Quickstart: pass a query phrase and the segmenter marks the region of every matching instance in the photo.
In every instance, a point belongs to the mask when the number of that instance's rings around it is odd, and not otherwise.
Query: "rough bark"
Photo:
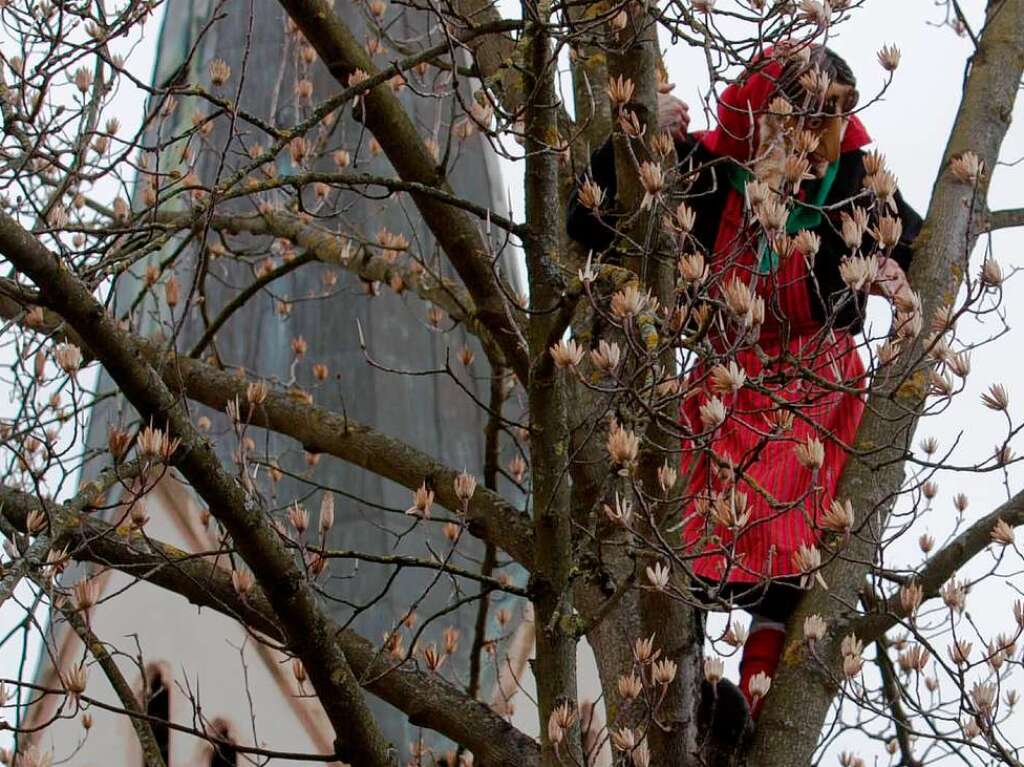
[[[209,440],[199,434],[181,403],[164,384],[154,369],[134,354],[130,339],[82,283],[28,232],[6,213],[0,213],[0,251],[17,270],[32,280],[40,290],[43,303],[60,314],[80,335],[89,339],[91,348],[139,414],[181,441],[175,464],[233,537],[241,555],[265,590],[287,633],[290,647],[306,666],[335,733],[337,756],[346,761],[381,767],[390,766],[397,761],[371,715],[345,657],[334,642],[327,621],[308,582],[267,521],[261,507],[222,466]]]
[[[558,338],[552,336],[551,310],[561,302],[563,293],[559,245],[563,220],[561,211],[550,203],[558,198],[558,143],[554,55],[549,25],[551,9],[547,3],[523,3],[527,41],[524,86],[526,94],[526,211],[530,229],[525,249],[531,286],[528,340],[531,363],[528,382],[535,556],[530,585],[535,614],[536,658],[533,663],[541,730],[541,765],[553,767],[567,760],[582,764],[582,746],[578,722],[564,730],[560,743],[552,739],[548,723],[556,708],[566,703],[575,709],[577,696],[576,651],[572,580],[574,566],[569,477],[569,437],[566,420],[565,389],[548,349]]]
[[[652,763],[674,767],[684,767],[698,763],[699,753],[696,715],[703,649],[703,639],[695,609],[681,601],[656,593],[643,593],[637,602],[643,636],[655,635],[663,656],[674,661],[678,667],[676,680],[669,688],[656,716],[660,726],[651,727],[648,735]],[[637,174],[637,163],[654,157],[644,142],[616,133],[614,140],[618,201],[625,211],[639,213],[627,233],[632,243],[625,247],[624,264],[638,276],[643,290],[651,292],[663,306],[673,306],[674,266],[658,217],[640,211],[644,190]],[[633,101],[627,106],[646,128],[645,137],[653,137],[659,131],[657,101],[657,67],[660,54],[653,6],[645,3],[636,6],[631,24],[620,35],[620,46],[608,56],[608,76],[630,78],[635,86]],[[652,524],[643,525],[645,537],[651,540],[664,539],[664,529],[675,522],[676,507],[653,500],[658,492],[657,469],[676,448],[666,437],[657,418],[651,418],[645,428],[645,438],[637,473],[640,484],[650,499]],[[669,348],[657,359],[665,381],[674,376],[677,366],[675,350]],[[669,422],[673,421],[672,404],[659,413]],[[670,167],[672,157],[664,164]]]
[[[67,547],[77,559],[113,568],[186,598],[190,603],[216,611],[240,623],[263,637],[262,641],[287,641],[281,623],[263,591],[258,588],[244,599],[235,592],[229,572],[208,560],[152,538],[129,534],[77,511],[74,504],[45,503],[22,491],[0,486],[0,501],[6,521],[22,530],[30,510],[43,507],[63,533],[53,544]],[[538,764],[537,743],[514,728],[484,704],[473,700],[438,675],[418,670],[410,663],[395,669],[378,647],[351,629],[343,629],[334,622],[331,631],[365,689],[407,713],[416,725],[433,729],[470,748],[485,764],[506,767]],[[95,493],[95,487],[89,487],[83,493]]]
[[[412,191],[410,195],[419,211],[476,302],[478,319],[490,328],[506,359],[521,381],[527,380],[529,363],[520,328],[510,301],[513,292],[502,278],[494,272],[493,259],[479,226],[463,211],[455,210],[431,196]],[[379,85],[367,93],[362,120],[376,138],[403,181],[428,185],[450,194],[451,190],[403,107],[387,85]],[[376,69],[358,42],[325,0],[282,0],[281,4],[340,84],[347,85],[349,76],[358,69],[376,75]]]
[[[942,170],[936,182],[923,231],[916,242],[909,278],[921,296],[926,329],[937,309],[956,295],[967,259],[978,236],[990,175],[986,172],[975,189],[957,179],[948,171],[952,158],[971,150],[990,168],[995,168],[1024,71],[1024,1],[1009,0],[989,5],[986,23],[970,68],[960,108],[943,156]],[[918,409],[925,395],[925,366],[921,361],[922,337],[890,375],[887,384],[874,390],[858,433],[855,449],[838,488],[837,497],[855,499],[858,526],[865,526],[876,533],[885,527],[888,514],[904,480],[904,463],[918,418]],[[751,765],[809,765],[836,690],[819,664],[806,663],[799,653],[787,654],[766,701],[748,757]],[[853,538],[850,547],[823,572],[829,591],[817,588],[804,597],[790,623],[790,641],[797,638],[805,617],[816,613],[828,620],[832,636],[818,654],[834,673],[838,667],[840,642],[875,556],[871,535]]]

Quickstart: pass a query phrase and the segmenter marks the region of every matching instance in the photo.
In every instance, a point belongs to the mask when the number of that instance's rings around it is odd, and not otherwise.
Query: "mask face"
[[[786,117],[766,111],[759,116],[759,131],[758,158],[754,165],[753,172],[773,188],[781,187],[786,158],[802,151],[799,147],[801,134],[811,133],[817,140],[817,147],[806,156],[809,163],[808,174],[817,179],[823,178],[830,164],[839,159],[843,140],[849,121],[848,115],[856,106],[858,95],[854,86],[832,84],[824,98],[815,103],[808,98],[804,104],[796,105],[796,112]]]
[[[856,106],[859,94],[852,85],[832,84],[823,102],[817,110],[812,109],[802,117],[803,129],[814,133],[819,139],[818,148],[808,156],[811,166],[811,172],[818,178],[822,178],[829,164],[839,159],[842,142],[849,120],[848,115]],[[793,118],[794,128],[799,125],[801,117]]]

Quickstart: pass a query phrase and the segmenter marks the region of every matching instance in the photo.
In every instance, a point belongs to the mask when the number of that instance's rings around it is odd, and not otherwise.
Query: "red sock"
[[[758,698],[755,702],[749,688],[751,679],[759,673],[763,673],[770,678],[774,676],[780,661],[785,639],[785,629],[782,624],[764,623],[759,624],[755,623],[744,646],[740,667],[740,689],[750,705],[752,717],[757,720],[764,698]]]

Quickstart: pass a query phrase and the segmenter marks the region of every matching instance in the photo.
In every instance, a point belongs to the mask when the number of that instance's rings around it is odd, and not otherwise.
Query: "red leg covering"
[[[745,644],[740,665],[740,688],[751,707],[751,715],[756,721],[764,699],[759,699],[755,702],[749,688],[750,680],[759,673],[765,673],[769,678],[773,677],[779,664],[784,645],[785,629],[773,625],[765,626],[754,626]]]

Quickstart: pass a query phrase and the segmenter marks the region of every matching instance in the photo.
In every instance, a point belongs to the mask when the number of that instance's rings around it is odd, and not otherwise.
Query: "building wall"
[[[164,590],[115,571],[96,573],[102,584],[101,601],[90,613],[91,626],[98,637],[126,655],[118,660],[125,678],[139,691],[143,684],[139,667],[158,666],[171,688],[171,721],[191,728],[220,719],[230,723],[232,736],[238,743],[287,752],[328,753],[331,749],[331,728],[316,699],[300,693],[288,659],[246,632],[237,622],[207,609],[201,609]],[[136,736],[127,716],[89,706],[94,723],[88,736],[64,696],[48,695],[30,710],[29,725],[36,726],[57,716],[34,741],[45,749],[54,749],[55,762],[71,757],[75,767],[140,767],[142,760]],[[167,476],[146,498],[147,534],[188,552],[215,551],[217,542],[202,524],[200,506],[176,479]],[[495,686],[488,697],[492,705],[510,718],[512,724],[532,737],[540,737],[535,684],[530,661],[533,657],[532,611],[528,607],[515,617],[520,622],[507,649],[509,660],[500,690]],[[87,695],[116,706],[120,705],[113,689],[75,634],[59,621],[52,626],[51,645],[59,651],[61,667],[66,670],[86,659],[90,669]],[[594,654],[585,640],[577,648],[579,700],[597,701],[597,727],[606,724]],[[210,746],[189,733],[170,732],[170,767],[207,767],[211,755]],[[60,688],[53,664],[43,661],[38,683],[49,688]],[[607,742],[590,767],[609,767],[613,763]],[[268,764],[320,765],[324,762],[271,760]],[[81,578],[75,574],[68,585]]]
[[[294,383],[310,391],[318,405],[346,415],[482,479],[487,415],[473,400],[488,401],[491,371],[478,342],[464,327],[445,319],[441,333],[427,325],[426,304],[410,291],[399,296],[387,288],[371,299],[356,276],[327,264],[309,264],[278,279],[235,312],[216,335],[217,356],[227,368],[244,368],[252,378],[281,381],[294,374]],[[290,126],[307,117],[310,109],[294,98],[296,40],[286,32],[285,13],[276,0],[176,0],[165,5],[152,84],[158,87],[179,77],[209,85],[208,64],[217,57],[231,66],[233,90],[246,70],[238,105],[263,120]],[[286,475],[272,486],[263,471],[255,478],[271,512],[280,518],[293,499],[313,498],[308,510],[315,511],[321,487],[336,490],[337,522],[328,537],[327,546],[381,555],[427,556],[448,547],[441,524],[413,524],[402,511],[410,506],[410,490],[326,455],[311,469],[302,445],[278,434],[252,428],[259,458],[274,458]],[[464,641],[446,665],[468,679],[470,640],[478,608],[471,602],[448,612],[453,591],[450,578],[434,579],[426,571],[365,562],[359,564],[332,562],[331,596],[337,600],[323,603],[333,619],[375,642],[398,624],[415,600],[420,617],[445,612],[423,639],[428,644],[449,624],[461,630]],[[442,276],[456,276],[406,194],[381,200],[342,190],[335,204],[340,217],[318,221],[323,227],[359,233],[355,240],[374,241],[379,227],[407,236],[414,250]],[[161,289],[147,290],[144,263],[138,263],[116,277],[110,309],[119,316],[135,305],[134,329],[142,335],[176,332],[176,348],[187,353],[205,331],[199,312],[181,303],[172,318]],[[502,215],[508,214],[495,153],[477,133],[459,144],[447,178],[456,194]],[[215,121],[206,148],[195,142],[195,172],[207,183],[236,171],[256,136],[245,126],[243,139],[228,130],[233,121],[224,115]],[[116,392],[91,410],[85,480],[110,464],[105,445],[108,425],[135,428],[134,412],[104,372],[96,390]],[[329,151],[343,146],[353,153],[352,171],[390,178],[395,171],[384,155],[371,156],[362,127],[345,110],[316,170],[335,171]],[[442,145],[451,119],[452,99],[432,97],[448,75],[437,69],[419,87],[432,95],[420,98],[408,87],[398,96],[424,137],[437,129]],[[252,280],[252,263],[217,257],[205,265],[204,301],[213,317]],[[406,756],[418,731],[400,711],[372,697],[368,702],[384,733]],[[399,39],[433,44],[429,15],[392,3],[388,30]],[[227,467],[238,444],[229,418],[193,404],[195,415],[211,418],[210,437]],[[501,268],[515,291],[521,289],[520,259],[495,226],[490,238]],[[143,139],[150,144],[190,129],[193,105],[182,106]],[[349,0],[336,0],[334,9],[360,41],[367,35],[365,7]],[[174,270],[185,294],[199,268],[199,249],[187,247],[176,257]],[[308,72],[316,102],[338,92],[338,83],[319,61]],[[255,257],[276,254],[272,237],[232,237]],[[460,543],[460,555],[479,562],[484,556],[484,543],[466,534]],[[252,213],[253,199],[236,199],[217,206],[222,212]],[[518,450],[509,436],[501,435],[500,463],[505,466]],[[518,598],[496,592],[490,595],[492,610],[518,605]],[[296,364],[289,342],[300,335],[309,343],[305,357]],[[503,564],[499,571],[525,586],[526,571],[514,564]],[[526,504],[512,483],[499,478],[499,490],[514,503]],[[165,151],[160,166],[165,173],[180,158],[180,147]],[[275,313],[277,297],[297,301],[287,319]],[[457,377],[394,373],[440,370],[450,361]],[[313,377],[312,363],[325,363],[331,376],[321,383]],[[182,243],[174,241],[150,259],[157,265]],[[468,367],[456,361],[464,345],[477,357]],[[296,172],[285,152],[278,163],[281,174]],[[478,583],[457,578],[461,591],[476,594]],[[337,283],[325,298],[325,273],[336,273]],[[471,99],[472,81],[463,79],[463,99]],[[494,682],[490,667],[485,666],[484,690]],[[521,410],[508,406],[510,417],[521,418]],[[372,600],[372,609],[352,608]]]
[[[280,751],[326,753],[330,752],[330,729],[316,699],[300,696],[288,660],[249,636],[237,622],[206,609],[201,610],[184,599],[115,571],[103,575],[102,594],[108,601],[93,608],[90,621],[96,636],[127,655],[117,662],[129,683],[140,689],[142,682],[139,666],[131,656],[140,657],[144,666],[157,664],[169,673],[171,721],[193,728],[221,717],[230,724],[232,737],[240,744],[255,745]],[[140,767],[141,752],[129,720],[125,716],[90,707],[94,723],[85,741],[80,715],[59,719],[42,731],[36,743],[44,748],[54,748],[55,763],[74,754],[70,762],[78,767]],[[187,495],[166,481],[147,498],[151,518],[145,532],[188,551],[209,550],[209,542],[202,542],[199,510]],[[190,734],[170,732],[170,767],[198,767],[209,764],[210,746]],[[83,657],[84,646],[65,624],[58,622],[52,627],[64,669],[77,664]],[[86,657],[90,670],[86,694],[109,704],[120,705],[115,693],[90,655]],[[62,696],[50,695],[32,709],[30,721],[37,724],[59,712],[68,717],[69,707]],[[44,664],[39,684],[58,688],[53,665]],[[270,764],[320,765],[324,762],[270,760]]]
[[[601,699],[602,692],[596,663],[592,649],[586,640],[581,640],[577,647],[577,682],[578,698],[581,703],[585,701],[595,702],[594,726],[599,730],[607,723],[605,708]],[[540,725],[537,707],[534,703],[536,699],[536,682],[531,663],[525,665],[518,679],[517,692],[511,699],[512,707],[511,723],[523,732],[534,738],[540,738]],[[588,767],[610,767],[613,763],[611,747],[605,732],[601,737],[606,740]],[[530,660],[534,657],[531,651]]]

